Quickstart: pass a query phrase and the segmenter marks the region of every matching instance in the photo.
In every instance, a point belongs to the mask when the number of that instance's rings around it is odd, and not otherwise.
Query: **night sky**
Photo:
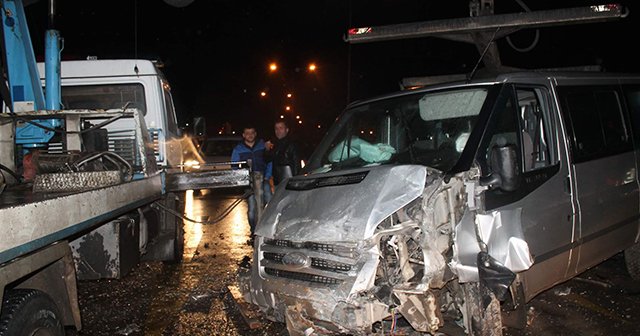
[[[277,1],[197,0],[185,7],[174,7],[160,0],[68,1],[57,1],[56,27],[65,40],[63,59],[84,59],[88,54],[103,58],[148,58],[161,60],[165,66],[163,70],[172,86],[179,121],[182,125],[195,116],[205,116],[210,133],[229,121],[234,129],[241,129],[245,123],[253,123],[265,137],[271,136],[271,121],[283,114],[295,122],[294,115],[300,115],[304,122],[291,128],[300,135],[322,133],[350,101],[397,90],[401,78],[470,72],[480,56],[474,46],[430,37],[426,38],[350,45],[342,39],[348,28],[469,17],[468,1],[419,1],[397,0],[375,1]],[[521,53],[511,48],[504,39],[497,41],[503,63],[510,66],[532,68],[598,64],[611,71],[639,71],[640,56],[636,46],[640,8],[629,2],[630,15],[622,21],[540,29],[538,43],[531,52]],[[43,38],[47,21],[45,0],[26,6],[36,57],[43,55]],[[591,1],[523,1],[532,10],[575,7],[604,3]],[[510,13],[524,10],[516,0],[496,0],[495,13]],[[534,30],[524,30],[512,35],[512,42],[522,48],[531,44],[535,36]],[[293,92],[292,112],[284,112],[285,93]],[[269,62],[278,62],[278,73],[268,73]],[[316,73],[308,73],[307,66],[311,61],[317,65]],[[269,93],[265,99],[260,96],[261,90]]]

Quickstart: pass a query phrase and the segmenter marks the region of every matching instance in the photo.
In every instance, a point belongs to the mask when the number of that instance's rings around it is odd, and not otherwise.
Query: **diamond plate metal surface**
[[[86,172],[64,173],[52,173],[36,175],[33,185],[33,192],[37,193],[48,192],[71,192],[89,190],[118,184],[123,181],[122,173],[118,171],[101,171],[99,172]]]

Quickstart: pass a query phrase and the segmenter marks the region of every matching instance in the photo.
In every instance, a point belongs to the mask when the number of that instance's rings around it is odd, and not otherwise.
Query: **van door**
[[[555,109],[547,83],[541,81],[539,85],[506,85],[502,96],[503,102],[499,103],[493,113],[479,151],[478,155],[488,158],[494,145],[512,144],[517,146],[520,162],[521,178],[519,187],[513,191],[504,191],[497,188],[485,191],[485,211],[507,211],[520,210],[519,221],[507,225],[521,226],[523,236],[528,244],[534,263],[531,268],[522,274],[522,282],[525,296],[527,300],[536,294],[566,279],[573,246],[576,224],[571,188],[567,184],[568,178],[567,152],[563,145],[564,137],[560,127],[561,123]]]
[[[580,217],[579,250],[577,273],[597,264],[632,244],[636,237],[639,199],[636,177],[636,167],[631,135],[623,103],[624,97],[618,85],[564,85],[558,87],[558,95],[564,119],[569,126],[572,163],[576,186]]]
[[[627,109],[630,124],[630,128],[633,138],[634,149],[636,164],[636,176],[640,165],[640,85],[634,83],[632,84],[627,84],[623,83],[622,87],[625,95],[626,111]],[[637,242],[640,238],[640,220],[639,222],[638,231],[635,241]],[[640,178],[636,177],[636,181],[640,190]],[[640,209],[638,215],[640,218]]]

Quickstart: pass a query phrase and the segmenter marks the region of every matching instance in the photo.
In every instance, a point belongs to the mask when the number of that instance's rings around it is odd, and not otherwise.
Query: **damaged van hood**
[[[372,235],[377,225],[387,217],[420,196],[424,190],[428,168],[420,165],[382,165],[366,168],[297,177],[287,180],[289,188],[285,188],[285,183],[278,186],[276,192],[263,213],[255,233],[262,237],[295,241],[346,242],[360,241]],[[294,185],[296,190],[291,190]]]

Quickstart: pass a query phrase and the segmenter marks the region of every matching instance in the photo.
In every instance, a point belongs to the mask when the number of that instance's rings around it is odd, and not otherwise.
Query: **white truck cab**
[[[61,100],[63,109],[120,109],[124,107],[140,109],[144,115],[146,124],[154,140],[156,160],[160,167],[176,167],[182,164],[182,151],[179,141],[180,135],[169,83],[160,69],[161,64],[150,60],[136,59],[107,59],[101,60],[90,58],[86,60],[61,61]],[[131,120],[118,120],[108,126],[110,145],[114,151],[126,158],[130,157],[125,151],[133,147],[126,145],[127,134],[123,134],[125,129],[131,129]],[[38,69],[44,83],[44,63],[38,63]]]
[[[190,141],[180,134],[169,83],[160,69],[162,64],[155,61],[143,59],[99,59],[90,56],[85,60],[62,61],[60,65],[61,110],[91,110],[104,111],[107,116],[112,111],[115,117],[125,109],[138,109],[144,117],[144,122],[148,131],[158,169],[165,172],[165,176],[179,171],[183,161],[183,150]],[[182,251],[180,239],[182,227],[178,218],[144,207],[131,216],[137,224],[135,230],[127,230],[130,224],[123,225],[123,220],[112,221],[70,242],[75,259],[83,261],[76,264],[78,279],[119,278],[125,274],[142,258],[157,260],[180,260]],[[126,160],[134,169],[134,179],[143,179],[140,155],[136,151],[135,119],[122,117],[101,127],[104,132],[96,142],[101,146],[109,146],[103,149],[116,154]],[[63,145],[55,137],[46,144],[40,145],[39,150],[50,154],[71,149]],[[177,206],[177,194],[167,193],[162,201],[172,208]],[[95,251],[105,251],[110,257],[109,262],[102,262],[94,257]],[[37,66],[43,85],[45,81],[45,63],[39,62]],[[98,119],[91,126],[81,125],[84,130],[109,119]],[[85,139],[82,150],[89,150]],[[94,239],[99,235],[103,239]]]

